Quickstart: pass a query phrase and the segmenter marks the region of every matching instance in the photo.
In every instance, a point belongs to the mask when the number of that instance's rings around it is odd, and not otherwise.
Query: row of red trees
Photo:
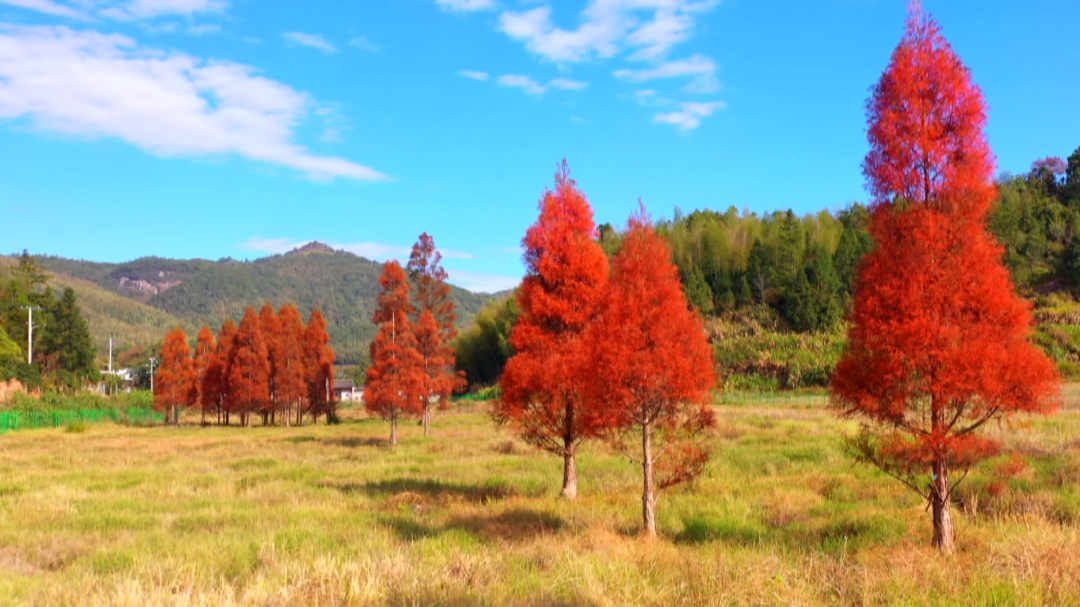
[[[335,354],[331,346],[325,318],[319,309],[313,311],[306,326],[298,309],[289,303],[276,312],[271,304],[266,303],[259,314],[249,305],[239,326],[231,319],[226,320],[217,336],[206,325],[199,331],[194,355],[184,330],[178,327],[167,335],[162,349],[160,365],[155,376],[155,406],[166,413],[166,423],[177,423],[181,409],[196,407],[200,408],[204,425],[208,415],[216,416],[217,423],[229,425],[233,416],[238,417],[241,426],[250,426],[252,414],[260,414],[264,424],[302,424],[304,415],[310,413],[313,422],[323,413],[330,420],[334,413],[333,383]]]
[[[420,417],[425,436],[429,436],[434,409],[446,407],[452,392],[464,386],[466,380],[455,369],[455,355],[451,343],[457,333],[455,326],[456,315],[445,270],[441,265],[441,257],[431,236],[424,232],[413,248],[407,266],[403,268],[397,261],[388,261],[380,278],[381,291],[373,321],[378,327],[378,333],[370,347],[372,365],[368,368],[364,402],[367,412],[391,422],[390,445],[397,444],[397,424],[403,417]]]

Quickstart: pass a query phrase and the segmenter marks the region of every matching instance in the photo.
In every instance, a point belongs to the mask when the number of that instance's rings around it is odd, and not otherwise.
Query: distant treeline
[[[780,320],[779,333],[835,333],[849,306],[859,262],[873,244],[868,229],[869,209],[855,202],[835,214],[828,211],[799,216],[790,210],[759,214],[730,207],[726,211],[698,210],[685,214],[677,208],[672,219],[658,222],[657,230],[669,240],[688,298],[707,318],[749,308],[767,306]],[[1080,286],[1080,147],[1066,160],[1052,157],[1036,161],[1028,173],[1021,175],[1002,174],[999,179],[1000,198],[989,218],[989,228],[1005,247],[1004,258],[1019,291],[1027,297],[1049,291],[1075,294]],[[518,314],[512,295],[509,300],[492,302],[477,314],[475,325],[458,338],[457,360],[473,385],[494,384],[512,353],[508,337]],[[598,227],[598,239],[610,257],[620,248],[620,230],[608,223]]]

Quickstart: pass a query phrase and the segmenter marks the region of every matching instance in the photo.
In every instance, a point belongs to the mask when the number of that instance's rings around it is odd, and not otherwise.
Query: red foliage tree
[[[925,497],[933,508],[933,545],[948,553],[955,549],[950,507],[952,472],[965,470],[999,448],[995,441],[977,433],[989,421],[1017,412],[1050,412],[1056,407],[1059,378],[1052,362],[1028,340],[1032,324],[1030,305],[1015,294],[999,245],[986,230],[987,214],[996,194],[993,156],[985,138],[986,109],[981,90],[972,83],[970,73],[941,34],[940,27],[915,3],[905,32],[868,103],[870,150],[863,165],[873,200],[870,230],[877,247],[864,258],[857,282],[847,348],[831,381],[834,400],[843,415],[863,420],[864,430],[853,442],[861,458],[879,467]]]
[[[215,353],[215,337],[213,331],[204,324],[197,335],[197,343],[193,361],[193,367],[195,375],[195,384],[197,388],[197,400],[202,416],[201,421],[205,426],[208,399],[204,398],[205,381]]]
[[[307,394],[307,387],[305,383],[304,348],[306,328],[299,310],[292,303],[281,307],[278,313],[278,317],[281,328],[281,334],[278,364],[275,373],[275,387],[277,399],[284,404],[286,424],[290,423],[292,406],[297,408],[297,425],[302,423],[302,403]]]
[[[419,402],[422,378],[421,359],[416,349],[416,342],[409,316],[413,309],[410,299],[410,285],[403,269],[398,262],[393,260],[385,263],[383,273],[380,278],[381,291],[373,321],[380,329],[370,348],[372,364],[368,369],[364,399],[366,411],[391,422],[390,446],[397,445],[397,422],[403,416],[423,413]]]
[[[194,368],[186,333],[181,328],[177,328],[166,335],[161,354],[161,362],[155,377],[154,395],[155,407],[165,411],[167,423],[177,424],[180,408],[193,405],[197,398]]]
[[[587,387],[589,407],[611,424],[613,442],[643,468],[643,519],[646,535],[656,535],[656,491],[690,480],[703,470],[709,453],[693,442],[715,423],[709,397],[716,382],[713,359],[702,319],[688,302],[667,241],[656,232],[643,208],[631,218],[619,252],[614,259],[611,274],[598,316],[585,333],[589,363],[581,380]],[[629,448],[631,437],[639,442],[638,447]]]
[[[240,414],[241,427],[251,426],[250,414],[265,407],[270,400],[269,385],[270,369],[267,348],[261,332],[259,316],[250,305],[246,310],[233,343],[227,366],[227,375],[229,398],[232,410]]]
[[[262,410],[264,425],[276,423],[276,418],[279,406],[278,390],[277,386],[282,366],[282,349],[283,329],[277,314],[271,302],[266,302],[260,311],[259,318],[261,331],[267,350],[269,369],[270,369],[268,382],[269,398],[268,406]]]
[[[464,386],[465,382],[463,376],[455,371],[455,353],[451,342],[457,336],[455,304],[450,297],[450,287],[447,283],[448,274],[441,265],[441,255],[436,248],[433,238],[425,232],[414,245],[406,268],[415,288],[415,325],[418,351],[423,361],[424,378],[421,384],[419,397],[422,410],[422,422],[425,436],[429,436],[432,415],[435,407],[445,408],[453,391]],[[424,314],[432,316],[430,323],[425,321]]]
[[[503,395],[493,408],[493,417],[499,424],[510,424],[526,442],[563,457],[564,467],[562,496],[573,499],[577,493],[576,451],[582,441],[599,433],[603,423],[582,409],[581,336],[594,314],[608,277],[608,258],[595,239],[596,231],[592,210],[586,198],[570,177],[565,160],[556,175],[556,189],[546,191],[539,204],[540,216],[527,232],[523,240],[526,275],[517,294],[521,315],[511,334],[511,343],[516,353],[508,362],[501,380]]]
[[[327,331],[327,322],[320,309],[316,308],[312,313],[307,324],[304,341],[304,362],[308,399],[312,414],[312,420],[316,421],[320,413],[325,413],[328,424],[333,414],[334,393],[333,389],[335,353],[330,344],[330,337]]]
[[[214,352],[203,378],[200,403],[204,411],[211,409],[216,412],[218,424],[223,423],[223,414],[225,424],[228,425],[228,408],[229,394],[227,369],[229,358],[237,332],[236,322],[227,318],[219,331]]]

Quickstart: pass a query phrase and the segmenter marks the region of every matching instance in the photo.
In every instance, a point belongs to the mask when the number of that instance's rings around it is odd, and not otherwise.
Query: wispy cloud
[[[715,73],[718,67],[709,57],[698,54],[687,59],[664,62],[649,68],[637,69],[620,69],[613,72],[616,77],[633,82],[642,82],[654,80],[687,77],[694,77],[694,92],[713,92],[719,88],[719,84],[716,80]]]
[[[487,81],[489,78],[489,74],[485,72],[479,71],[467,70],[463,70],[457,73],[466,78],[479,81]]]
[[[290,46],[303,46],[317,49],[329,53],[338,53],[338,48],[328,41],[321,35],[298,32],[288,32],[281,35],[288,42]]]
[[[447,268],[450,282],[467,290],[477,293],[494,293],[514,288],[521,283],[521,277],[470,271],[451,268]]]
[[[222,29],[220,25],[214,24],[201,24],[197,25],[193,25],[188,27],[186,31],[190,34],[195,36],[199,36],[217,34],[221,33]]]
[[[88,20],[97,17],[127,21],[149,19],[170,15],[192,16],[201,13],[213,13],[225,11],[229,5],[225,0],[130,0],[118,2],[114,0],[0,0],[0,4],[4,4],[56,16],[84,20]]]
[[[497,80],[498,84],[505,87],[518,88],[527,94],[536,96],[545,94],[549,89],[554,89],[570,91],[581,91],[589,86],[589,82],[579,81],[559,77],[551,80],[545,85],[540,83],[528,76],[513,74],[500,76]],[[483,80],[487,78],[484,73],[485,78],[475,78]]]
[[[579,81],[559,77],[552,80],[548,83],[548,87],[564,90],[583,90],[589,86],[589,82]]]
[[[348,45],[369,52],[376,52],[380,50],[380,46],[372,41],[366,36],[358,36],[349,40]]]
[[[695,102],[682,103],[678,111],[654,114],[653,122],[675,125],[680,131],[688,131],[697,128],[700,124],[702,119],[711,115],[716,111],[724,108],[727,104],[718,101],[705,103]]]
[[[436,0],[436,4],[445,10],[460,12],[467,12],[483,10],[490,10],[495,8],[496,4],[495,0]]]
[[[277,81],[260,76],[254,68],[231,62],[210,60],[144,47],[124,36],[61,27],[0,25],[0,118],[20,119],[41,130],[90,138],[116,138],[156,155],[171,157],[201,157],[233,154],[253,160],[294,169],[314,178],[386,179],[385,175],[369,167],[338,157],[316,155],[295,141],[295,131],[315,105],[310,96]]]
[[[519,88],[529,95],[541,95],[546,92],[546,88],[529,77],[521,75],[510,74],[498,77],[498,84],[505,87]]]

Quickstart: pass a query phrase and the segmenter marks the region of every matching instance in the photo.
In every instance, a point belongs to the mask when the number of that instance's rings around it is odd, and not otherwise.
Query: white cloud
[[[87,14],[51,0],[0,0],[0,4],[5,4],[52,15],[72,18],[77,19],[88,19]]]
[[[494,9],[496,5],[495,0],[436,0],[436,3],[445,10],[465,12]]]
[[[541,95],[547,91],[545,87],[527,76],[510,74],[498,77],[498,82],[501,86],[519,88],[529,95]]]
[[[711,115],[717,110],[725,108],[726,104],[718,101],[705,103],[697,102],[682,103],[680,110],[672,112],[654,114],[653,122],[675,125],[680,131],[689,131],[698,127],[702,119]]]
[[[719,0],[591,0],[581,14],[579,27],[570,31],[554,25],[551,5],[545,5],[522,12],[504,11],[499,15],[500,29],[510,37],[524,42],[528,50],[548,60],[560,62],[577,62],[614,56],[624,51],[632,51],[631,60],[652,60],[662,57],[675,45],[689,38],[694,28],[696,17],[716,6]]]
[[[131,1],[98,9],[101,15],[118,19],[146,19],[166,15],[184,15],[188,16],[198,13],[210,13],[221,12],[228,8],[228,3],[222,0],[131,0]],[[107,3],[99,1],[97,6],[102,7]]]
[[[514,288],[521,283],[521,277],[486,273],[447,268],[449,282],[475,293],[493,293]]]
[[[489,78],[489,74],[485,72],[479,71],[467,70],[463,70],[457,73],[466,78],[467,78],[479,81],[487,81]]]
[[[380,49],[379,45],[373,42],[366,36],[359,36],[353,38],[348,42],[349,46],[355,47],[368,52],[376,52]]]
[[[21,119],[42,130],[90,138],[113,137],[160,156],[195,157],[230,154],[294,169],[314,178],[386,179],[383,173],[343,158],[316,155],[294,141],[294,131],[314,105],[309,96],[279,82],[257,75],[255,68],[235,63],[201,59],[180,53],[168,53],[140,46],[128,37],[62,27],[0,25],[0,119]]]
[[[335,53],[339,50],[335,46],[320,35],[297,32],[288,32],[281,35],[288,42],[290,46],[302,46],[314,48],[329,53]]]
[[[579,81],[563,78],[557,78],[552,80],[548,83],[548,87],[564,90],[582,90],[588,87],[589,82]]]

